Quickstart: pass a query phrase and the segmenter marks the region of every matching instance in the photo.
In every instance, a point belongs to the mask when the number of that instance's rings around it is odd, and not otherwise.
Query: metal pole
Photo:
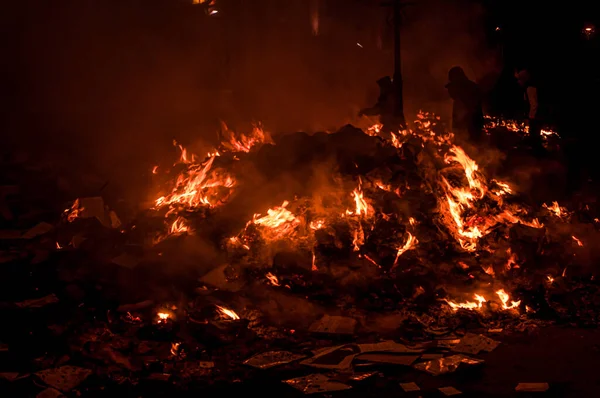
[[[401,15],[401,0],[394,0],[393,7],[394,52],[394,73],[393,77],[396,94],[396,100],[395,104],[394,115],[398,122],[403,128],[406,127],[403,105],[403,87],[401,61],[401,43],[400,39]]]

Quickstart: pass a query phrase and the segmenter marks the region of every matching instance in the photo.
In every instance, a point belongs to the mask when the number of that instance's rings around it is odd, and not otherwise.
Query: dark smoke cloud
[[[385,21],[389,14],[377,1],[313,0],[267,1],[217,0],[221,17],[208,17],[201,8],[182,1],[152,0],[58,0],[51,2],[30,0],[3,5],[10,35],[14,40],[14,54],[3,67],[3,75],[11,96],[4,101],[12,107],[5,130],[17,141],[47,152],[52,148],[69,153],[69,160],[82,167],[90,167],[110,180],[125,182],[130,188],[145,189],[140,177],[154,162],[173,155],[171,141],[174,137],[185,144],[199,141],[215,143],[219,119],[224,119],[235,128],[244,128],[253,120],[260,120],[273,132],[334,129],[355,119],[356,111],[377,96],[375,81],[383,75],[392,73],[390,31]],[[446,114],[448,102],[444,88],[447,70],[454,65],[462,65],[472,79],[481,78],[496,66],[484,44],[481,8],[468,1],[423,0],[406,9],[403,31],[403,63],[408,115],[421,107]],[[315,9],[319,17],[319,36],[313,35]]]

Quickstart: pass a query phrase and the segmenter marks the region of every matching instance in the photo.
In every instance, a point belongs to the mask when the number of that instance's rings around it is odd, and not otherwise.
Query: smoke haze
[[[153,163],[174,155],[171,144],[173,138],[185,144],[201,141],[215,144],[220,118],[236,129],[245,129],[251,121],[261,121],[271,132],[334,130],[355,119],[356,112],[377,98],[376,79],[393,72],[390,12],[373,1],[323,0],[255,1],[217,0],[219,15],[208,16],[201,7],[177,0],[57,0],[50,2],[31,0],[3,4],[3,13],[13,54],[2,66],[5,86],[4,110],[8,110],[4,129],[14,143],[35,149],[64,151],[73,163],[130,186]],[[447,115],[449,102],[444,88],[448,68],[461,64],[471,79],[482,78],[498,66],[494,52],[484,46],[483,10],[469,1],[422,0],[405,9],[402,35],[404,80],[408,120],[420,108]]]

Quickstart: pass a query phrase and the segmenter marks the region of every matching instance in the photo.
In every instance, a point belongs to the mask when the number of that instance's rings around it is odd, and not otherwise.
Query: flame
[[[169,230],[169,234],[173,235],[177,235],[185,233],[190,231],[189,227],[186,224],[186,220],[181,217],[178,217],[171,225]]]
[[[297,228],[300,223],[299,219],[295,217],[295,215],[285,208],[289,205],[289,201],[284,201],[282,205],[271,209],[267,210],[267,215],[263,216],[259,214],[255,214],[251,223],[258,226],[263,227],[264,235],[270,240],[278,240],[294,234]]]
[[[325,227],[325,221],[323,220],[316,220],[311,222],[309,226],[311,229],[315,231],[321,229]]]
[[[510,296],[503,290],[505,289],[501,289],[496,291],[496,293],[500,299],[502,304],[502,308],[505,310],[513,309],[518,307],[521,303],[521,301],[511,301],[511,302],[510,306],[508,303]]]
[[[173,342],[171,345],[171,347],[170,352],[172,356],[178,356],[181,343],[179,342]]]
[[[272,140],[269,134],[265,132],[260,124],[254,125],[251,133],[247,135],[243,134],[237,134],[230,130],[224,122],[222,122],[222,128],[224,140],[221,144],[226,148],[234,152],[250,152],[253,147],[259,144],[268,143],[272,143]]]
[[[158,312],[157,315],[157,323],[162,324],[166,323],[171,317],[171,316],[169,313],[165,312]]]
[[[198,163],[194,155],[188,156],[186,148],[179,146],[181,150],[180,163],[187,165],[187,169],[178,176],[174,187],[171,193],[165,196],[158,197],[155,202],[155,208],[158,209],[169,205],[172,209],[181,206],[186,207],[191,209],[206,206],[210,207],[215,206],[226,199],[235,183],[231,176],[219,170],[212,169],[214,161],[217,156],[212,156],[202,163]],[[224,189],[225,193],[221,190]]]
[[[579,247],[583,247],[584,245],[577,237],[573,236],[572,237],[572,238],[576,243]]]
[[[359,183],[357,188],[353,191],[351,195],[355,202],[355,208],[354,212],[348,214],[354,214],[358,216],[367,216],[372,213],[372,209],[364,198],[364,194],[361,187],[362,183],[359,177]]]
[[[470,301],[458,303],[458,302],[448,300],[444,300],[451,308],[452,310],[457,311],[458,309],[475,310],[480,310],[483,308],[483,304],[487,303],[489,301],[482,295],[478,294],[474,294],[474,301]],[[518,309],[522,301],[511,301],[509,305],[510,296],[506,293],[504,289],[500,289],[495,292],[499,299],[500,299],[502,310],[509,310]]]
[[[273,286],[280,286],[279,280],[278,280],[277,276],[276,276],[270,272],[265,275],[266,277]]]
[[[418,245],[418,241],[409,231],[408,233],[408,237],[404,245],[398,249],[398,250],[392,269],[396,268],[398,264],[397,264],[399,259],[402,254],[409,250],[414,249],[417,243]]]
[[[57,250],[61,250],[63,248],[57,241],[55,244]]]
[[[68,215],[67,216],[67,220],[68,222],[72,222],[76,219],[80,217],[85,208],[80,205],[80,203],[79,199],[76,199],[71,207],[67,209],[65,209],[64,214]]]
[[[152,170],[152,174],[157,174],[158,172],[158,170],[159,166],[157,165],[155,166],[154,166]]]
[[[565,214],[566,216],[567,212],[566,208],[562,207],[557,203],[559,202],[553,201],[551,205],[543,204],[542,207],[543,207],[549,211],[554,215],[559,218],[562,218]]]
[[[224,317],[224,318],[232,320],[238,320],[240,319],[239,315],[232,310],[218,305],[216,305],[217,310],[220,316]]]

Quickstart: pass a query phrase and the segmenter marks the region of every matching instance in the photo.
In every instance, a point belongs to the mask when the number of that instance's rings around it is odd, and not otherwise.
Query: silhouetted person
[[[386,132],[395,131],[399,129],[399,124],[394,116],[396,97],[396,91],[392,80],[389,76],[385,76],[377,81],[380,90],[380,94],[376,103],[373,107],[364,109],[359,112],[359,116],[380,116],[380,123],[383,125],[382,130]]]
[[[482,106],[482,96],[478,85],[474,82],[468,79],[464,71],[461,67],[456,66],[450,69],[448,76],[449,83],[445,86],[450,96],[453,100],[452,121],[452,127],[455,132],[467,132],[471,140],[478,141],[481,139],[484,120]]]
[[[538,111],[539,109],[537,86],[531,76],[530,72],[525,68],[517,68],[515,71],[515,76],[520,86],[524,88],[524,99],[526,103],[527,111],[527,115],[526,119],[529,127],[529,133],[534,151],[539,152],[544,151],[541,133],[541,128],[542,126]]]

